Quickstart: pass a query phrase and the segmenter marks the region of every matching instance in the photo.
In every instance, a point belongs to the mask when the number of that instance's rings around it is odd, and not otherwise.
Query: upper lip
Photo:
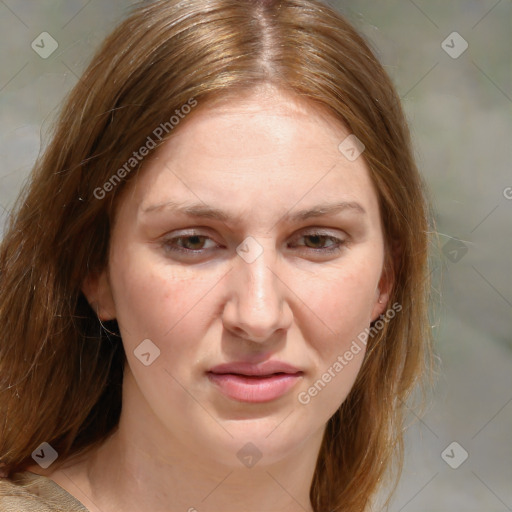
[[[217,374],[237,374],[251,376],[270,375],[278,373],[284,373],[291,374],[302,373],[302,371],[290,364],[279,361],[272,360],[257,364],[246,362],[236,362],[220,364],[210,369],[209,372]]]

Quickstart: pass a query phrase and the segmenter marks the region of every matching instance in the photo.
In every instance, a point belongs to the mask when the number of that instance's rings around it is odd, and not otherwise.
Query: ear
[[[108,274],[107,270],[103,270],[102,272],[93,272],[86,276],[82,285],[82,290],[92,308],[96,313],[98,317],[101,321],[111,320],[116,318],[115,306]]]
[[[395,281],[395,270],[400,252],[399,247],[395,244],[392,250],[392,255],[389,250],[386,253],[385,262],[383,266],[383,269],[375,295],[375,300],[371,317],[371,322],[375,321],[377,318],[387,310],[389,301],[390,299]]]

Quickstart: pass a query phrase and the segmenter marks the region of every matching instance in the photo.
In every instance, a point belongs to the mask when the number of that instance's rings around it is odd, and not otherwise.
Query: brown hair
[[[118,173],[118,186],[104,186],[159,127],[184,105],[270,83],[328,109],[335,118],[343,122],[365,145],[364,155],[379,196],[387,249],[387,266],[397,276],[389,304],[399,303],[403,310],[369,338],[364,364],[348,397],[328,423],[309,494],[316,512],[347,510],[362,511],[368,505],[394,455],[401,468],[404,402],[424,369],[430,350],[427,304],[429,286],[427,257],[429,221],[423,186],[413,159],[408,128],[393,84],[363,39],[337,11],[318,0],[188,0],[162,0],[140,6],[106,39],[66,101],[47,150],[38,161],[10,219],[0,252],[0,419],[0,461],[9,475],[32,464],[31,452],[43,441],[51,443],[62,461],[100,443],[119,423],[124,356],[115,320],[103,328],[80,290],[86,274],[101,270],[107,263],[109,231],[120,191],[141,167],[138,162],[130,172]],[[169,128],[159,145],[173,134]]]

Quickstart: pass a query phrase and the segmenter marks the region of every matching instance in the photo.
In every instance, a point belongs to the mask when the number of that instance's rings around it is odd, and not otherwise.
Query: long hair
[[[401,468],[404,403],[428,364],[431,343],[428,316],[428,250],[429,210],[412,151],[408,127],[394,85],[365,41],[338,11],[319,0],[164,0],[142,4],[107,37],[65,102],[49,144],[37,163],[13,210],[0,250],[0,462],[8,475],[32,465],[31,453],[43,441],[49,442],[59,454],[58,464],[101,443],[118,425],[125,356],[115,320],[103,326],[80,290],[85,276],[106,267],[110,230],[121,191],[143,166],[132,154],[143,146],[163,144],[179,127],[180,112],[192,119],[194,105],[228,93],[236,93],[266,83],[285,89],[317,105],[342,122],[365,146],[364,156],[378,195],[386,245],[386,268],[396,276],[390,304],[398,303],[402,309],[395,317],[370,333],[362,368],[349,395],[327,424],[310,491],[314,511],[365,510],[389,467]]]

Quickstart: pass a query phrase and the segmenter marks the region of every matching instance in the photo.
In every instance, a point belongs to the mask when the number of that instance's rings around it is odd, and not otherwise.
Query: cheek
[[[376,292],[380,275],[380,261],[378,257],[370,257],[363,258],[355,254],[335,267],[331,267],[311,277],[297,276],[295,288],[307,307],[312,311],[315,322],[309,324],[317,330],[322,329],[323,336],[312,337],[318,344],[319,348],[326,349],[335,347],[340,348],[370,324],[373,308],[377,299]]]
[[[307,306],[314,314],[304,322],[303,334],[311,347],[311,359],[314,365],[312,376],[304,384],[299,391],[298,402],[312,408],[325,422],[332,416],[349,393],[361,367],[366,350],[366,333],[370,324],[380,273],[380,258],[377,250],[377,257],[372,256],[348,259],[341,265],[329,272],[324,272],[313,280],[303,281],[300,290],[307,291]]]
[[[175,267],[161,263],[157,264],[143,250],[136,255],[128,252],[118,258],[112,257],[111,278],[117,317],[127,352],[134,349],[141,341],[147,338],[152,339],[163,352],[173,339],[184,336],[188,340],[186,346],[192,348],[196,339],[202,328],[202,323],[206,324],[208,317],[205,308],[208,302],[206,299],[209,292],[222,278],[222,272],[213,270],[200,275],[182,266],[178,272]],[[179,346],[175,349],[180,350]]]

